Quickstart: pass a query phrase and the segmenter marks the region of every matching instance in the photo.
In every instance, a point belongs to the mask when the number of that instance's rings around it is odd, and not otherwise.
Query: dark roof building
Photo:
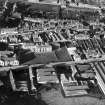
[[[30,55],[30,59],[26,61],[26,59],[25,59],[25,61],[23,62],[24,64],[28,64],[29,66],[30,64],[47,64],[47,63],[56,62],[59,60],[57,58],[54,52],[49,52],[49,53],[35,54],[35,55],[33,55],[34,57],[33,57]],[[34,54],[34,53],[33,54]],[[28,55],[29,56],[29,55]],[[26,57],[25,58],[26,58]],[[31,58],[32,57],[32,58]]]
[[[63,47],[55,51],[55,53],[57,57],[60,62],[72,61],[72,59],[68,52],[66,47]]]

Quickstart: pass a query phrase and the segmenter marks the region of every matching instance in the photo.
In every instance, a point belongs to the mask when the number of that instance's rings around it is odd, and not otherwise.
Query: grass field
[[[101,99],[93,97],[86,96],[76,97],[69,97],[65,98],[62,96],[60,88],[52,87],[54,88],[48,87],[43,87],[45,88],[41,89],[40,94],[41,92],[41,98],[39,99],[37,99],[33,96],[29,96],[21,97],[17,94],[10,91],[9,91],[4,90],[6,89],[0,88],[0,105],[105,105],[105,99]]]
[[[72,97],[64,98],[61,93],[60,89],[54,90],[56,89],[52,89],[47,91],[45,90],[44,89],[41,93],[42,95],[42,99],[49,105],[105,105],[105,99],[101,99],[93,97],[86,96],[76,97]]]

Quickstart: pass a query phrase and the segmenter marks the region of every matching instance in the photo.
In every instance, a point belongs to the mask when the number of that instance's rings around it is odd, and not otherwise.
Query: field
[[[41,99],[35,99],[35,97],[30,96],[22,97],[18,97],[20,96],[14,93],[9,91],[5,91],[5,90],[0,88],[0,90],[3,92],[0,92],[0,93],[3,97],[1,98],[0,97],[0,101],[2,99],[2,103],[0,103],[0,105],[105,105],[105,99],[101,99],[93,97],[85,96],[81,97],[83,96],[79,97],[72,97],[64,98],[61,93],[60,88],[55,88],[56,87],[52,88],[44,88],[40,91],[41,95]],[[4,95],[4,93],[7,93],[7,96]],[[4,98],[4,101],[3,99]]]
[[[53,89],[47,91],[45,90],[41,91],[43,101],[44,101],[49,105],[105,105],[105,100],[103,99],[101,99],[93,97],[86,96],[76,97],[69,97],[65,98],[63,97],[59,88],[57,90],[53,88]]]

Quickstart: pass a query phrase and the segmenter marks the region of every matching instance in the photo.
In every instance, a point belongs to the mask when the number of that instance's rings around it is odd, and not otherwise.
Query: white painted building
[[[33,52],[38,53],[43,53],[52,52],[52,46],[48,45],[41,45],[35,44],[37,45],[32,44],[28,44],[24,43],[22,47],[24,49],[29,49]]]
[[[11,34],[17,34],[18,33],[16,28],[4,28],[0,30],[0,34],[2,35]]]

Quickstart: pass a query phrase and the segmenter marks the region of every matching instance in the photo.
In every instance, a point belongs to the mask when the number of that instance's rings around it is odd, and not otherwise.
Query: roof
[[[80,71],[84,71],[92,69],[91,68],[90,64],[85,64],[81,65],[76,65],[79,70]]]
[[[21,52],[20,57],[20,63],[23,64],[29,65],[34,64],[46,64],[56,62],[61,62],[72,61],[72,59],[68,52],[66,47],[62,47],[64,48],[61,48],[55,51],[51,52],[36,54],[35,53],[28,51],[30,52],[25,53],[24,51],[23,55]]]
[[[35,54],[35,57],[27,61],[25,60],[27,62],[22,63],[27,65],[34,64],[47,64],[53,62],[57,62],[58,60],[54,52],[49,52],[47,53]],[[24,59],[25,59],[25,58],[24,57]]]
[[[24,51],[22,52],[20,52],[19,56],[20,54],[19,58],[20,64],[22,64],[29,61],[33,60],[35,58],[35,54],[33,52],[29,51],[26,52]],[[35,64],[35,63],[34,62],[34,64]]]
[[[68,52],[66,47],[63,47],[55,51],[55,53],[57,57],[60,62],[71,61],[72,61],[72,59]]]
[[[5,61],[12,61],[17,60],[16,57],[3,57],[2,60]]]
[[[54,68],[45,68],[41,69],[37,69],[38,76],[51,76],[49,75],[55,76],[57,74],[53,74],[51,73],[56,71],[55,70]]]
[[[3,55],[9,54],[13,52],[11,51],[0,51],[0,54]]]
[[[100,9],[98,6],[86,4],[79,3],[78,7],[77,5],[73,3],[69,3],[72,4],[70,6],[71,8],[80,9],[84,11],[87,11],[85,10],[90,11],[96,11]]]

